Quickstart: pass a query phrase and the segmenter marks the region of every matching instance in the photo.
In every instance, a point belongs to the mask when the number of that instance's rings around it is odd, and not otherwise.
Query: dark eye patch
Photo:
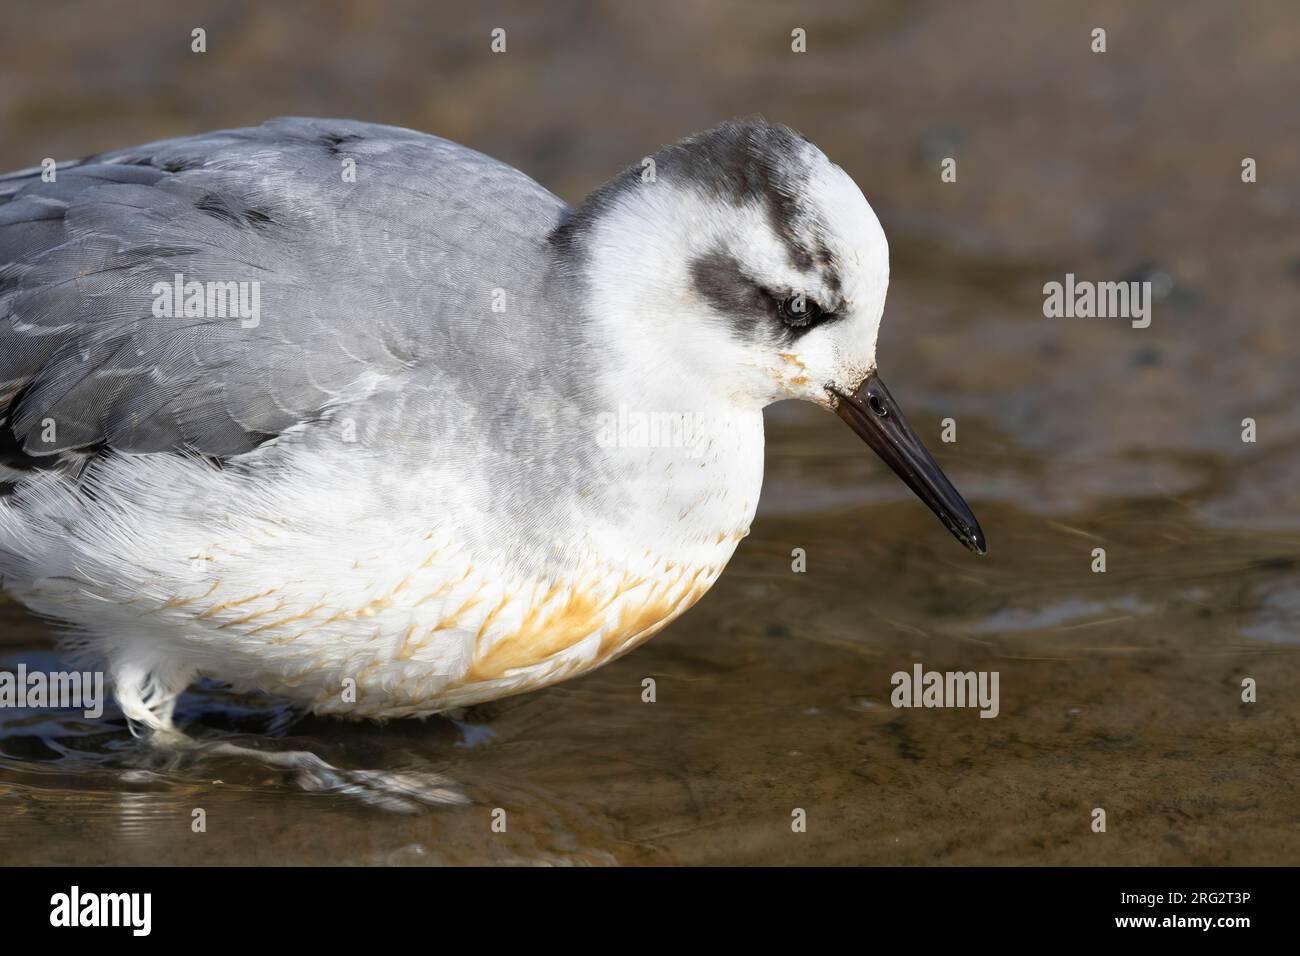
[[[740,263],[734,256],[722,251],[716,251],[696,258],[691,264],[690,273],[694,290],[711,305],[714,310],[728,320],[735,331],[744,337],[752,337],[765,329],[786,341],[792,341],[816,326],[839,317],[834,310],[806,295],[802,296],[792,290],[770,290],[746,275]]]
[[[729,318],[740,331],[750,332],[760,320],[771,315],[777,303],[773,296],[744,274],[740,263],[735,257],[725,252],[715,251],[699,257],[691,263],[690,270],[693,287],[716,311]]]

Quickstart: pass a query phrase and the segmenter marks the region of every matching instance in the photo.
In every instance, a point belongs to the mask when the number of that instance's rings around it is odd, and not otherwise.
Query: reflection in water
[[[1293,576],[1290,580],[1274,581],[1261,584],[1252,596],[1252,603],[1257,609],[1251,622],[1241,630],[1244,637],[1257,640],[1288,644],[1300,643],[1300,588]],[[1276,569],[1280,566],[1276,560],[1270,564]],[[1290,569],[1294,570],[1295,560],[1291,558]],[[1266,562],[1265,567],[1271,566]]]
[[[1151,612],[1153,608],[1130,597],[1121,597],[1111,601],[1096,601],[1071,598],[1049,605],[1033,608],[1015,607],[1002,609],[968,628],[973,633],[1011,631],[1031,631],[1072,626],[1092,626]],[[1117,617],[1114,612],[1122,612]]]

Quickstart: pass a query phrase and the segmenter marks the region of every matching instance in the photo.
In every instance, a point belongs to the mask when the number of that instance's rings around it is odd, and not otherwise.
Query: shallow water
[[[488,66],[463,50],[476,13],[431,24],[418,5],[392,4],[390,22],[344,4],[339,19],[262,13],[220,22],[241,65],[212,97],[212,64],[171,72],[161,34],[194,19],[182,11],[128,26],[89,12],[80,32],[33,27],[0,40],[3,166],[292,112],[383,119],[447,134],[513,161],[572,199],[657,142],[754,109],[803,128],[862,183],[891,237],[893,279],[880,351],[883,377],[980,519],[991,545],[986,558],[969,556],[833,416],[794,404],[770,410],[767,482],[755,525],[718,585],[692,610],[635,653],[582,679],[447,718],[374,725],[299,718],[280,704],[205,686],[185,697],[179,720],[200,737],[315,752],[341,768],[444,774],[466,791],[471,805],[398,814],[344,793],[302,793],[288,774],[229,757],[168,764],[140,750],[119,719],[0,709],[0,863],[555,863],[1292,863],[1300,857],[1300,421],[1295,299],[1300,290],[1300,147],[1293,120],[1300,28],[1282,5],[1234,14],[1213,3],[1101,7],[1086,15],[1036,3],[995,5],[977,19],[937,4],[826,4],[809,23],[815,56],[790,62],[769,52],[789,34],[784,16],[688,6],[587,17],[516,15],[519,57]],[[1154,277],[1163,290],[1151,325],[1043,318],[1041,285],[1070,271],[1095,278]],[[1001,714],[892,708],[890,676],[919,662],[928,670],[999,671]],[[54,667],[47,627],[0,603],[0,667]],[[350,84],[292,82],[329,57],[349,63]],[[1116,51],[1100,62],[1078,46],[1096,17],[1106,22]],[[942,185],[929,166],[949,152],[960,156],[958,184]],[[1240,156],[1257,154],[1268,175],[1249,187],[1236,177]],[[1239,440],[1245,416],[1259,421],[1258,443]],[[89,81],[102,87],[99,112],[84,107]],[[940,442],[942,418],[957,420],[957,442]],[[1240,701],[1244,677],[1258,682],[1258,703]],[[1095,807],[1107,810],[1107,833],[1090,831]],[[1106,549],[1106,573],[1090,570],[1095,547]],[[56,68],[76,46],[79,75]],[[805,549],[807,572],[792,572],[792,549]],[[791,832],[794,809],[807,811],[807,832]],[[207,832],[191,832],[194,809],[206,810]],[[656,680],[656,702],[641,701],[644,678]],[[506,810],[506,832],[491,829],[495,808]]]
[[[992,552],[980,561],[963,552],[919,505],[906,500],[831,416],[815,412],[773,426],[768,508],[719,584],[693,611],[637,652],[583,679],[473,710],[460,722],[442,718],[377,726],[296,717],[275,702],[235,698],[212,685],[187,697],[180,719],[203,735],[313,751],[340,767],[440,773],[462,785],[473,805],[401,814],[374,808],[349,795],[299,792],[287,774],[229,758],[174,768],[151,765],[118,721],[0,710],[0,860],[6,862],[259,863],[988,863],[1237,863],[1294,861],[1297,848],[1296,706],[1299,684],[1295,535],[1216,531],[1197,519],[1197,501],[1150,497],[1056,520],[1009,502],[979,501]],[[998,670],[1002,713],[983,720],[973,710],[905,710],[890,706],[890,675],[919,661],[929,670]],[[0,665],[52,666],[46,656],[12,648]],[[878,501],[820,506],[849,486]],[[1256,678],[1260,702],[1240,703],[1240,680]],[[1090,811],[1107,809],[1108,834],[1090,833]],[[1108,572],[1090,572],[1091,548],[1107,548]],[[970,466],[947,456],[958,481],[970,486]],[[806,550],[808,571],[792,573],[790,551]],[[207,833],[191,833],[192,811],[206,810]],[[790,830],[795,807],[807,812],[807,833]],[[642,703],[642,680],[656,680],[656,702]],[[506,810],[506,833],[490,829],[495,808]],[[972,439],[970,453],[981,459],[996,452]]]

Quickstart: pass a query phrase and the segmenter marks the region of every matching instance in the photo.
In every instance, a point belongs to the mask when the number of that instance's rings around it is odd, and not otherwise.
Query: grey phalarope
[[[876,341],[888,283],[887,241],[875,214],[850,177],[795,131],[758,121],[728,123],[655,152],[571,208],[518,170],[454,143],[414,131],[348,121],[282,118],[258,127],[175,139],[0,178],[0,567],[4,586],[36,612],[65,622],[111,675],[118,703],[135,728],[170,734],[176,698],[200,675],[285,696],[316,712],[377,719],[429,714],[556,683],[627,653],[686,610],[716,581],[753,519],[763,473],[763,406],[800,397],[840,414],[972,551],[985,551],[977,521],[914,435],[876,372]]]

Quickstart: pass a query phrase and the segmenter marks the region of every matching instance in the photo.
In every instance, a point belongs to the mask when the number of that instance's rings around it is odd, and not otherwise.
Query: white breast
[[[250,480],[163,455],[112,462],[99,505],[50,481],[22,513],[23,535],[45,536],[47,547],[28,549],[28,565],[12,585],[31,606],[84,626],[105,648],[162,670],[191,671],[303,701],[319,712],[372,717],[424,714],[554,683],[624,654],[691,606],[717,579],[752,519],[762,478],[762,417],[738,414],[732,438],[684,455],[682,448],[618,447],[624,477],[597,493],[625,503],[617,521],[592,519],[575,489],[557,489],[556,514],[565,515],[549,553],[526,549],[508,536],[490,551],[466,547],[474,512],[440,507],[438,489],[425,474],[396,489],[393,476],[358,472],[356,457],[336,462],[315,458],[273,480]],[[377,513],[365,488],[379,480],[406,505]]]

